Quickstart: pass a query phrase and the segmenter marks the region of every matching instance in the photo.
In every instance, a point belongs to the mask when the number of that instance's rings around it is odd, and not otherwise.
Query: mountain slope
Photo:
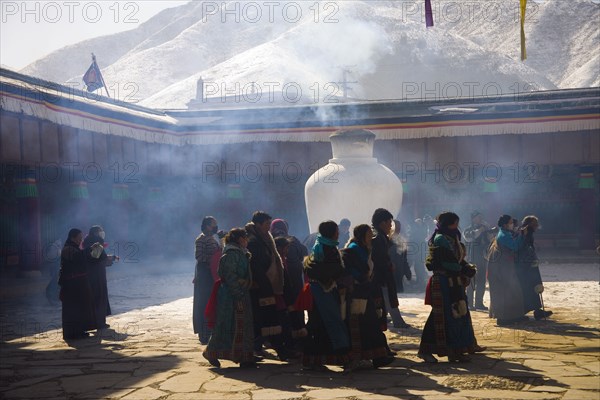
[[[263,7],[261,15],[235,1],[224,3],[223,7],[231,10],[238,6],[238,16],[212,9],[208,14],[206,2],[191,2],[183,6],[165,10],[134,30],[90,40],[61,49],[26,67],[22,72],[58,82],[81,82],[81,76],[89,64],[89,52],[96,52],[105,79],[111,90],[118,87],[117,97],[157,108],[183,108],[195,95],[197,79],[201,77],[211,85],[213,96],[222,96],[225,89],[231,92],[240,91],[252,81],[264,90],[267,84],[281,96],[280,90],[285,85],[301,88],[303,100],[321,101],[329,95],[343,95],[342,71],[346,69],[350,96],[363,99],[434,98],[504,94],[521,91],[598,85],[600,78],[600,30],[596,23],[600,18],[600,6],[590,0],[569,2],[562,0],[529,1],[526,25],[528,58],[524,63],[520,59],[518,0],[464,3],[434,0],[435,27],[425,29],[422,2],[374,1],[353,1],[335,2],[321,0],[316,2],[282,2],[271,16]],[[298,20],[283,16],[281,10],[294,4],[302,4]]]

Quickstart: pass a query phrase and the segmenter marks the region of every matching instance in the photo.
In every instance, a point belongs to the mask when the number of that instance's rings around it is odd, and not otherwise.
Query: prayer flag
[[[527,57],[526,53],[525,40],[525,35],[524,26],[525,22],[526,8],[527,0],[520,0],[520,10],[521,22],[520,26],[521,44],[521,60],[525,60]]]
[[[95,56],[92,53],[92,63],[84,75],[83,80],[86,85],[89,92],[92,92],[98,89],[103,87],[108,91],[105,84],[99,68],[97,64]]]

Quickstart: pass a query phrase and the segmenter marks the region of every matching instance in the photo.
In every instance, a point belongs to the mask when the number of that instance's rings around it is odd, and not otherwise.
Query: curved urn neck
[[[332,147],[332,152],[333,160],[350,159],[373,159],[373,147],[376,136],[373,132],[362,129],[359,130],[355,130],[339,131],[331,135],[330,139]]]

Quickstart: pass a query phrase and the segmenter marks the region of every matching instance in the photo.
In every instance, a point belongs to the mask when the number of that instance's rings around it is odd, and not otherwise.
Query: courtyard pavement
[[[437,364],[424,364],[416,356],[421,331],[430,309],[422,303],[423,293],[411,292],[400,294],[401,310],[405,318],[414,328],[385,332],[391,348],[399,353],[391,365],[377,370],[366,369],[344,374],[339,368],[331,367],[329,372],[303,372],[298,361],[287,363],[268,358],[255,369],[241,369],[235,364],[223,360],[221,369],[212,368],[201,355],[203,348],[192,331],[192,274],[176,268],[169,272],[144,269],[143,265],[119,266],[109,273],[109,292],[114,315],[107,318],[111,327],[86,339],[68,344],[63,341],[60,326],[60,306],[52,306],[46,301],[44,293],[46,278],[8,279],[1,282],[0,311],[0,399],[34,399],[213,400],[362,399],[366,400],[403,399],[600,399],[600,293],[598,264],[546,264],[541,267],[546,289],[544,296],[546,308],[554,310],[554,315],[546,320],[525,322],[509,328],[499,327],[483,312],[472,312],[473,322],[479,344],[489,347],[487,351],[473,356],[470,363],[450,363],[444,358]]]

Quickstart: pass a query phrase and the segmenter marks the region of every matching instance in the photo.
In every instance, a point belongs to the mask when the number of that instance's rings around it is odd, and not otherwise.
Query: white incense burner
[[[349,218],[353,227],[360,224],[371,224],[371,217],[376,208],[385,208],[397,217],[401,207],[403,191],[400,179],[388,168],[378,163],[376,158],[373,158],[373,146],[376,136],[373,132],[366,130],[349,130],[336,132],[330,136],[332,147],[333,158],[329,160],[329,164],[316,171],[307,181],[305,187],[305,199],[310,232],[317,232],[319,224],[326,220],[332,220],[338,223],[343,218]]]

